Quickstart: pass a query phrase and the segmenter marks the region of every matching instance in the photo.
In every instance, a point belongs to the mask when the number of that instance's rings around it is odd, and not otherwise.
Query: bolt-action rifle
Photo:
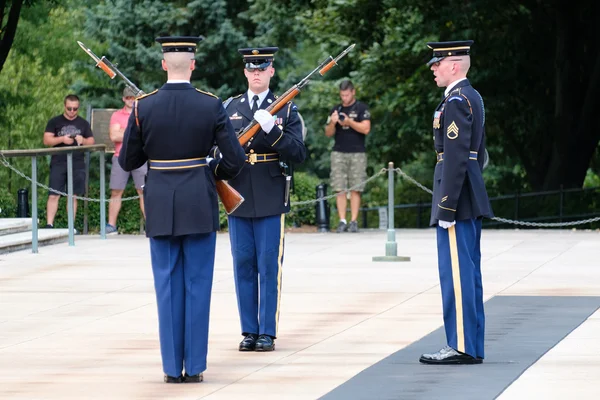
[[[356,46],[352,44],[336,57],[329,56],[316,68],[300,81],[289,89],[282,95],[277,98],[266,110],[273,116],[295,97],[299,94],[302,89],[308,84],[312,76],[317,72],[322,76],[334,66],[342,58]],[[260,126],[256,120],[253,120],[237,135],[239,143],[243,146],[249,142],[260,130]],[[217,181],[216,189],[221,200],[235,197],[236,194],[228,193],[229,189],[234,190],[230,185],[225,186],[223,181]],[[286,193],[289,192],[290,177],[286,177]],[[227,213],[233,212],[233,210],[229,211],[226,209]],[[287,197],[286,202],[287,205]]]

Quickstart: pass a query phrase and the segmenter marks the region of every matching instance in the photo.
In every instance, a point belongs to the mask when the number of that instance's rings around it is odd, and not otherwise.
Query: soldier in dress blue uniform
[[[146,213],[146,233],[150,240],[151,257],[158,308],[160,343],[165,383],[201,382],[206,365],[210,301],[214,266],[216,231],[219,227],[219,216],[215,179],[231,179],[237,175],[245,163],[245,156],[220,99],[211,94],[194,88],[190,83],[191,74],[195,67],[194,53],[200,37],[161,37],[156,39],[162,46],[164,57],[161,65],[168,75],[168,81],[162,88],[137,99],[126,130],[119,161],[124,170],[131,171],[149,161],[149,170],[143,190]],[[222,157],[214,160],[206,157],[215,141],[221,150]]]
[[[236,289],[243,339],[239,346],[239,351],[271,351],[275,349],[274,341],[277,336],[282,282],[282,268],[284,249],[284,216],[290,209],[289,194],[290,180],[284,163],[302,163],[307,155],[303,141],[301,124],[296,105],[289,101],[276,115],[271,115],[266,109],[277,99],[269,89],[270,78],[276,73],[272,63],[278,47],[239,49],[245,64],[244,73],[248,81],[248,91],[226,101],[224,105],[237,134],[253,120],[257,121],[262,129],[245,147],[246,165],[238,176],[228,182],[245,198],[244,203],[228,217],[234,267]]]
[[[438,87],[446,87],[444,98],[436,109],[433,119],[434,142],[437,158],[434,176],[434,190],[430,225],[437,225],[437,240],[440,281],[443,303],[444,323],[448,345],[436,353],[421,355],[420,362],[428,364],[480,364],[484,357],[484,316],[480,245],[482,217],[493,217],[482,174],[485,148],[485,111],[482,97],[470,84],[466,77],[470,64],[470,48],[474,41],[439,42],[428,43],[428,47],[433,49],[433,57],[427,64],[433,72]]]

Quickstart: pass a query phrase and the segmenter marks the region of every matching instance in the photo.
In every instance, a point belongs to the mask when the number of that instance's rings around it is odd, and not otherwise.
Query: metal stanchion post
[[[69,152],[67,155],[67,190],[68,198],[67,196],[68,210],[68,238],[69,246],[74,246],[74,224],[73,185],[73,160],[72,162],[73,153]]]
[[[38,253],[38,219],[37,196],[37,157],[34,155],[32,158],[32,175],[31,179],[32,189],[31,187],[32,193],[31,192],[32,199],[32,210],[31,214],[32,222],[32,253]]]
[[[29,204],[28,189],[22,188],[17,191],[17,218],[27,218],[29,213]]]
[[[316,186],[316,196],[319,200],[316,204],[316,220],[318,232],[328,232],[330,228],[329,221],[329,209],[327,201],[323,199],[327,194],[327,184],[321,183]]]
[[[101,150],[100,155],[100,166],[99,164],[100,172],[100,235],[101,239],[106,239],[106,212],[105,189],[105,152]]]
[[[397,244],[395,240],[394,217],[394,166],[393,162],[389,162],[388,167],[388,224],[386,248],[386,256],[375,256],[371,259],[374,261],[410,261],[410,257],[397,255]]]

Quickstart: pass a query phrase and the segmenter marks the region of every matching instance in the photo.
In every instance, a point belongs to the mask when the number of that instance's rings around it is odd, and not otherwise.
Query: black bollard
[[[22,218],[27,218],[29,213],[28,190],[23,188],[18,190],[17,207],[17,217]]]
[[[327,184],[321,183],[316,186],[316,196],[318,200],[316,204],[316,213],[315,213],[318,232],[327,232],[330,230],[330,226],[329,222],[330,214],[329,206],[326,200],[322,199],[327,195]]]

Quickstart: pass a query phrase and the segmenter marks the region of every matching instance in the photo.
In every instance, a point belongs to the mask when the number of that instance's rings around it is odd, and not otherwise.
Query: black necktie
[[[255,114],[258,109],[258,103],[259,99],[258,95],[254,95],[253,99],[253,103],[252,108],[251,110],[253,115]]]

